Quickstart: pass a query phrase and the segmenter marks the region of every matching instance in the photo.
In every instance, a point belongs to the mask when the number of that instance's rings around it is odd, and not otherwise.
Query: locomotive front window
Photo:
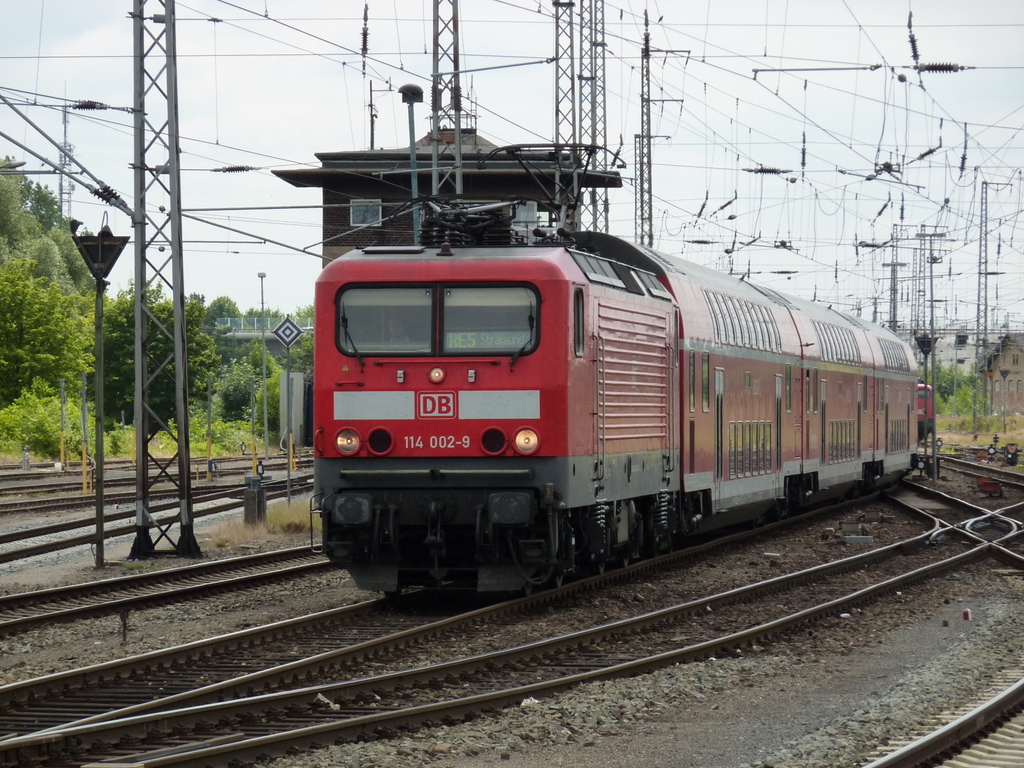
[[[376,355],[430,355],[433,350],[432,318],[434,289],[429,287],[358,287],[345,290],[339,295],[337,307],[338,313],[337,342],[340,350],[349,356]]]
[[[444,355],[525,355],[536,349],[539,337],[538,298],[533,290],[524,286],[488,286],[458,287],[450,286],[443,289],[442,307],[441,350]]]

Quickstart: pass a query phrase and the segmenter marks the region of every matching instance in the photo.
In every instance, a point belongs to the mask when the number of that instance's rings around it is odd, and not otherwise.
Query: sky
[[[974,327],[978,311],[982,181],[987,183],[988,277],[989,325],[1024,329],[1024,269],[1021,212],[1024,188],[1024,3],[1013,0],[743,0],[625,1],[605,3],[606,145],[623,160],[623,189],[611,191],[610,232],[635,237],[635,137],[640,131],[640,54],[646,10],[650,24],[655,248],[883,323],[889,320],[891,263],[899,263],[895,295],[902,325],[921,324],[934,306],[937,327]],[[408,112],[397,91],[406,82],[430,88],[433,0],[189,0],[176,3],[183,182],[185,292],[233,298],[242,309],[260,306],[262,281],[267,311],[292,312],[311,303],[320,259],[280,245],[320,252],[320,190],[297,189],[272,175],[272,169],[319,165],[315,153],[371,148],[370,101],[376,114],[372,134],[376,149],[408,146]],[[133,69],[131,0],[0,0],[5,42],[0,55],[0,93],[18,108],[0,107],[1,155],[27,161],[21,172],[46,168],[20,145],[56,162],[64,135],[62,106],[86,99],[114,107],[103,111],[67,110],[67,137],[77,160],[131,203]],[[555,113],[554,24],[550,0],[460,0],[461,82],[480,134],[498,145],[553,142]],[[77,187],[72,194],[72,214],[96,232],[105,213],[115,234],[131,234],[130,218]],[[114,291],[126,287],[134,275],[130,246],[111,274]],[[429,104],[416,112],[420,135],[429,130]],[[43,173],[32,178],[57,190],[57,177]],[[913,65],[943,64],[946,71],[917,71]],[[248,173],[217,172],[229,166],[250,166]],[[930,271],[920,246],[932,243]],[[234,228],[238,233],[204,224],[191,216]],[[367,52],[362,55],[365,6]]]

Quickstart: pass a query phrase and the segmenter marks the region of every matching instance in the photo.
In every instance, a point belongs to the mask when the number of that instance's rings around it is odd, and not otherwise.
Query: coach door
[[[774,466],[769,468],[775,475],[778,484],[781,482],[782,472],[782,449],[783,379],[782,375],[778,374],[775,376],[776,388],[775,424],[774,431],[775,438],[774,446],[768,445],[769,452],[774,450]]]
[[[724,373],[723,369],[715,369],[715,476],[716,498],[720,489],[723,476],[724,416],[723,407]]]
[[[827,439],[828,441],[827,428],[826,403],[827,383],[827,379],[820,379],[820,449],[819,462],[823,464],[827,463],[832,459],[827,452]]]

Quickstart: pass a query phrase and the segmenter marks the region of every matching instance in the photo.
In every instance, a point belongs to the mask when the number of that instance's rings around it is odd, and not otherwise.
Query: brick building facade
[[[990,386],[992,413],[1002,413],[1005,404],[1005,413],[1011,414],[1024,412],[1024,334],[1007,334],[1000,339],[998,346],[986,361],[986,370],[991,371]],[[1005,378],[1002,372],[1006,372]]]

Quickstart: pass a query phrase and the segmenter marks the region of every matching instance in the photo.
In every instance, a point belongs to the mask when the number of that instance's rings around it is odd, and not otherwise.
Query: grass
[[[246,525],[243,519],[238,518],[222,523],[211,529],[209,537],[215,547],[220,548],[239,547],[278,534],[288,535],[306,533],[310,532],[309,500],[304,498],[290,504],[282,503],[268,504],[268,517],[267,522],[252,526]],[[319,531],[319,517],[313,516],[314,526]]]

